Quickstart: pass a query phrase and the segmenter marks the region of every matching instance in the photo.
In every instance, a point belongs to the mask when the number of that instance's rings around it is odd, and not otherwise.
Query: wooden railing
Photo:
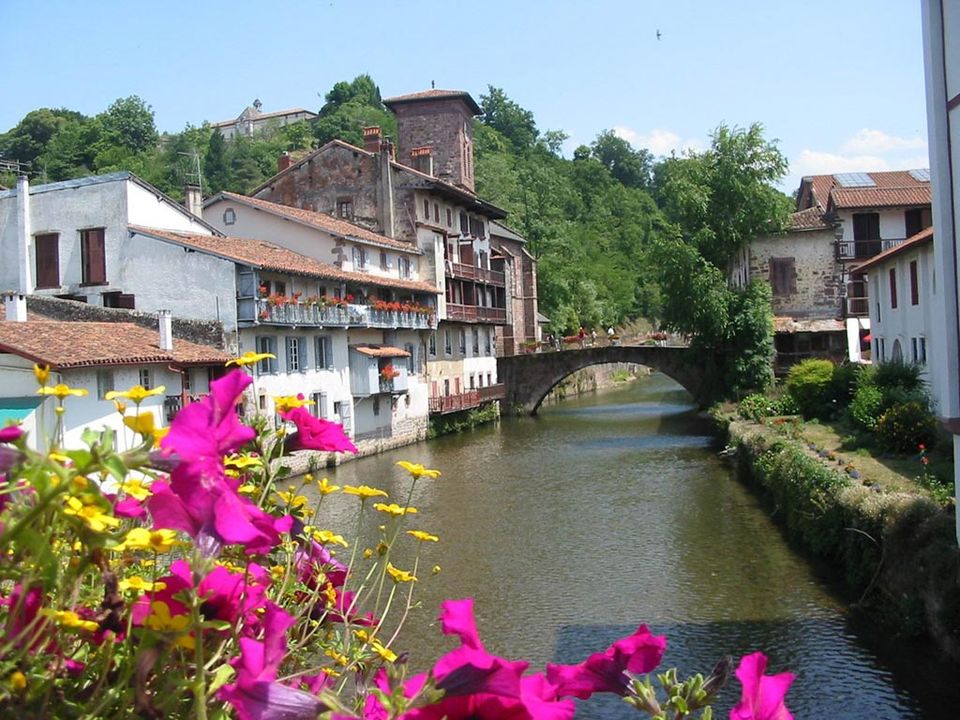
[[[889,239],[851,240],[840,240],[836,242],[836,259],[841,260],[865,260],[894,247],[904,242],[905,238],[893,238]]]
[[[468,264],[454,262],[449,260],[445,262],[446,270],[446,274],[451,277],[478,281],[501,286],[505,286],[505,273]]]
[[[458,394],[434,397],[429,397],[429,412],[444,414],[460,411],[477,407],[486,402],[503,399],[505,395],[505,387],[502,383],[467,391]]]
[[[506,308],[499,308],[456,304],[448,302],[446,306],[447,310],[447,319],[454,321],[479,322],[484,322],[506,324]]]
[[[260,323],[271,324],[328,327],[364,327],[394,329],[398,328],[413,329],[436,329],[436,314],[387,310],[379,310],[367,305],[352,304],[344,306],[324,306],[301,303],[271,304],[265,300],[259,298],[256,302],[256,318]]]
[[[206,397],[207,393],[195,394],[191,394],[186,393],[179,395],[169,395],[165,396],[163,407],[164,407],[164,415],[166,422],[172,422],[178,413],[185,407]]]

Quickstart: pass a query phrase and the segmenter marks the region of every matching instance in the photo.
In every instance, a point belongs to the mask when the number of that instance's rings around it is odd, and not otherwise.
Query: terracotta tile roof
[[[782,316],[774,318],[774,328],[776,333],[819,332],[845,332],[845,327],[843,321],[835,319],[798,319]]]
[[[844,187],[837,180],[837,174],[808,176],[801,180],[801,191],[798,197],[798,210],[803,210],[815,205],[826,211],[831,207],[841,208],[864,207],[883,207],[903,205],[924,205],[930,203],[930,181],[919,180],[908,171],[865,172],[876,185],[869,187]],[[810,190],[810,198],[803,192],[806,187]]]
[[[422,91],[393,97],[383,100],[383,104],[388,108],[392,109],[393,105],[406,103],[439,99],[462,98],[464,101],[476,115],[482,114],[482,110],[469,93],[462,91],[435,89]]]
[[[218,349],[177,338],[173,342],[173,350],[166,351],[159,349],[159,332],[130,323],[48,321],[28,321],[24,322],[0,321],[0,352],[12,353],[38,363],[48,364],[57,369],[100,366],[159,364],[192,365],[220,365],[233,357]]]
[[[392,288],[434,294],[438,292],[437,287],[428,282],[387,278],[365,273],[343,271],[331,265],[264,241],[245,238],[204,236],[130,225],[128,230],[174,243],[259,269],[296,275],[351,282],[363,285]]]
[[[421,250],[412,244],[387,237],[340,218],[314,211],[294,207],[229,192],[222,192],[205,202],[205,206],[212,204],[221,197],[280,216],[296,220],[312,227],[327,231],[333,234],[381,246],[393,248],[412,254],[422,254]]]
[[[350,348],[362,354],[372,357],[409,357],[410,353],[400,348],[388,346],[377,346],[359,345]]]
[[[860,273],[885,261],[890,258],[899,254],[913,249],[925,243],[933,241],[934,235],[934,231],[933,227],[928,227],[900,243],[874,256],[856,267],[855,272]]]
[[[803,231],[831,229],[831,225],[825,221],[823,211],[817,207],[812,207],[791,214],[789,229],[792,231]]]
[[[830,194],[829,209],[839,209],[881,207],[919,206],[931,204],[931,189],[928,183],[923,186],[860,188],[848,188],[834,187]]]

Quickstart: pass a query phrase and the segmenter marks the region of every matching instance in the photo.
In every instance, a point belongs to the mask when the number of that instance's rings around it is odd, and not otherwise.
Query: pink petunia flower
[[[785,706],[784,699],[795,677],[792,673],[783,673],[772,676],[764,675],[768,658],[761,652],[755,652],[742,658],[735,674],[743,687],[740,701],[730,712],[730,720],[792,720],[792,715]]]
[[[0,443],[9,443],[14,442],[19,439],[24,435],[23,429],[17,425],[12,425],[6,427],[0,428]]]
[[[307,449],[331,452],[348,452],[356,454],[357,449],[344,432],[342,425],[315,417],[304,407],[297,407],[280,414],[283,419],[294,422],[297,427],[297,433],[290,437],[287,444],[288,449],[293,450]]]
[[[584,662],[574,665],[548,664],[546,671],[548,679],[557,686],[559,695],[587,699],[595,692],[608,692],[623,695],[628,691],[629,677],[626,673],[641,674],[649,673],[659,665],[666,647],[666,637],[652,635],[646,625],[641,625],[634,633],[615,642],[603,652],[591,655]]]

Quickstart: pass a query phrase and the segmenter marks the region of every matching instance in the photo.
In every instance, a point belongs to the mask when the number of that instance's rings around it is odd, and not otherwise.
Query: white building
[[[294,108],[263,113],[261,100],[257,99],[249,106],[235,119],[216,122],[209,124],[213,128],[219,130],[225,139],[229,140],[238,135],[251,136],[256,133],[272,130],[303,120],[311,120],[317,117],[316,113],[300,108]]]
[[[937,343],[939,332],[935,331],[933,307],[935,299],[934,236],[933,228],[928,228],[863,263],[857,270],[867,278],[873,362],[895,362],[916,364],[923,367],[925,374],[931,349]]]
[[[936,326],[941,340],[933,346],[930,355],[931,374],[940,417],[953,437],[956,487],[960,489],[960,324],[960,299],[957,294],[960,275],[958,228],[960,220],[960,4],[950,0],[923,0],[922,5],[928,132],[933,190],[933,217],[937,238],[934,250],[937,273]],[[957,517],[957,537],[960,542],[960,513]]]

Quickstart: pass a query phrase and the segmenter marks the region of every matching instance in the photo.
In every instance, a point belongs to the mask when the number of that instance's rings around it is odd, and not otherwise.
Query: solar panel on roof
[[[909,174],[915,179],[922,182],[930,182],[930,169],[915,169],[909,171]]]
[[[837,183],[843,187],[874,187],[876,184],[869,174],[861,172],[855,173],[847,173],[837,174],[834,176]]]

